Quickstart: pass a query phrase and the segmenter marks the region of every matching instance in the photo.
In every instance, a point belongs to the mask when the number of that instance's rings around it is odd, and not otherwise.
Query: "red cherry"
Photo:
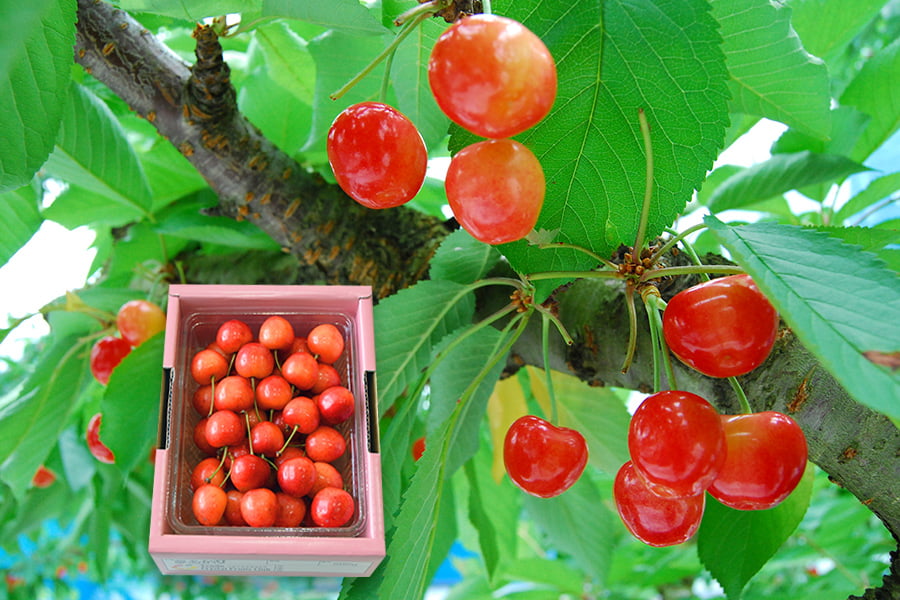
[[[258,488],[244,492],[241,501],[241,515],[249,526],[254,527],[270,527],[274,525],[276,521],[278,513],[278,503],[276,494],[272,490],[265,488]]]
[[[268,482],[271,468],[265,460],[259,456],[252,454],[246,454],[233,459],[230,469],[230,480],[236,489],[243,492],[256,488],[262,487]]]
[[[275,363],[273,354],[270,349],[258,342],[250,342],[242,346],[238,351],[235,357],[234,366],[237,373],[243,377],[261,379],[270,375],[273,371]]]
[[[194,516],[201,525],[208,526],[213,526],[218,525],[224,516],[226,507],[228,502],[226,493],[220,486],[209,484],[205,484],[194,491],[192,502],[192,508]]]
[[[808,450],[805,435],[793,418],[773,410],[757,413],[722,417],[727,445],[727,453],[725,462],[717,477],[709,488],[709,493],[723,504],[739,510],[764,510],[778,505],[794,490],[802,477],[807,464]]]
[[[166,325],[166,314],[159,306],[146,300],[132,300],[121,306],[117,314],[116,321],[117,328],[121,336],[132,346],[138,346],[151,337],[164,330]]]
[[[311,353],[316,355],[321,362],[330,365],[336,362],[343,352],[345,344],[343,335],[339,329],[333,324],[319,324],[310,331],[307,337],[307,345]]]
[[[636,470],[632,462],[628,461],[620,469],[615,479],[613,491],[617,510],[624,524],[632,535],[646,544],[658,547],[680,544],[691,538],[699,527],[705,506],[705,495],[702,493],[695,496],[679,498],[659,496],[652,491]]]
[[[282,374],[285,379],[300,390],[308,390],[314,386],[318,379],[318,364],[315,358],[311,354],[304,352],[299,352],[290,355],[282,364]]]
[[[314,461],[333,462],[342,456],[346,450],[346,442],[342,434],[332,427],[325,425],[321,425],[306,437],[306,451],[309,458]]]
[[[341,386],[335,386],[327,389],[317,396],[316,401],[321,417],[327,424],[334,425],[344,422],[353,416],[355,408],[355,402],[354,397],[351,391],[345,387]]]
[[[213,457],[207,457],[200,461],[194,468],[191,475],[190,484],[192,490],[194,491],[205,484],[212,484],[220,487],[224,484],[225,478],[225,472],[222,467],[220,459]]]
[[[296,457],[285,461],[278,467],[277,476],[278,483],[284,492],[296,497],[301,497],[308,494],[316,482],[317,474],[313,461],[305,457]]]
[[[105,336],[97,341],[93,346],[89,357],[90,370],[97,381],[104,385],[107,384],[112,372],[115,368],[122,360],[126,356],[131,352],[132,348],[131,344],[122,338],[114,336]]]
[[[259,409],[267,411],[270,410],[282,410],[291,399],[293,395],[290,383],[280,375],[274,374],[259,381],[256,386],[256,398]]]
[[[425,449],[425,436],[416,439],[413,443],[411,451],[414,461],[418,461],[424,453]]]
[[[504,461],[507,472],[514,483],[530,495],[547,498],[559,495],[574,484],[581,475],[587,463],[588,457],[588,448],[582,435],[573,429],[558,427],[536,416],[526,415],[518,419],[512,424],[507,432],[504,443]]]
[[[319,426],[321,417],[316,403],[310,398],[302,396],[295,397],[286,405],[281,414],[282,421],[290,428],[296,427],[299,432],[305,434],[309,434],[316,430]]]
[[[313,395],[319,394],[330,387],[336,386],[342,384],[342,379],[340,373],[330,364],[320,362],[318,366],[318,372],[317,381],[309,391]]]
[[[249,380],[239,375],[228,375],[215,384],[214,399],[214,408],[217,410],[230,410],[238,413],[244,411],[248,411],[253,408],[255,396],[255,392]]]
[[[46,466],[42,465],[38,467],[32,479],[32,486],[39,488],[46,488],[53,484],[56,480],[56,474]]]
[[[332,487],[326,487],[321,490],[313,497],[310,507],[311,516],[314,523],[322,527],[340,527],[346,525],[352,518],[355,511],[355,503],[352,496],[345,490]]]
[[[451,120],[478,135],[488,138],[506,138],[514,136],[538,123],[549,111],[556,97],[557,77],[555,62],[543,42],[522,24],[508,18],[494,15],[477,14],[460,20],[446,30],[434,44],[428,64],[428,80],[437,104]]]
[[[107,464],[111,464],[115,462],[115,458],[112,452],[100,439],[99,433],[102,422],[102,413],[96,413],[89,421],[86,433],[86,440],[89,451],[96,459]]]
[[[199,387],[193,393],[191,402],[193,407],[198,414],[203,416],[207,416],[210,414],[213,404],[213,387],[210,383]]]
[[[227,321],[221,325],[217,331],[216,340],[216,345],[226,354],[232,354],[238,351],[241,346],[253,340],[253,334],[250,328],[244,321],[237,319],[233,319]]]
[[[635,411],[629,428],[628,445],[631,457],[636,469],[657,494],[679,497],[695,496],[706,490],[718,474],[725,460],[726,449],[724,427],[717,411],[702,397],[688,392],[671,390],[657,393],[646,398]]]
[[[227,503],[224,515],[225,522],[232,526],[246,526],[247,524],[241,513],[240,503],[243,496],[243,492],[233,489],[226,492]]]
[[[192,376],[197,383],[202,384],[210,384],[213,380],[218,381],[225,377],[228,373],[229,368],[228,361],[223,354],[215,350],[206,348],[199,351],[193,356],[190,369]]]
[[[319,461],[314,463],[314,467],[316,472],[316,480],[312,487],[308,493],[309,496],[313,496],[325,487],[343,488],[344,484],[343,478],[339,471],[331,464]]]
[[[278,510],[274,526],[279,527],[299,527],[303,521],[307,511],[306,501],[282,492],[276,492],[276,496],[278,505]]]
[[[459,224],[477,240],[494,245],[516,241],[526,236],[535,226],[543,204],[545,192],[545,178],[540,162],[527,147],[511,139],[491,140],[473,143],[459,151],[450,161],[445,180],[445,188],[450,207]]]
[[[270,457],[274,457],[284,445],[285,441],[284,435],[280,427],[270,421],[262,421],[252,427],[250,435],[250,443],[255,453]]]
[[[274,460],[276,467],[280,467],[282,463],[292,458],[305,457],[305,452],[301,448],[294,446],[289,446],[274,458]]]
[[[339,114],[329,130],[326,145],[328,159],[340,187],[361,205],[374,209],[390,208],[404,204],[416,195],[424,182],[428,158],[424,141],[413,123],[393,107],[377,102],[363,102],[349,107]]]
[[[721,378],[748,373],[763,363],[773,347],[779,324],[778,314],[766,297],[761,293],[749,275],[731,275],[702,283],[677,294],[668,302],[663,315],[663,332],[668,348],[684,363],[708,376]]]
[[[204,417],[194,426],[192,438],[197,448],[204,454],[210,456],[217,454],[217,448],[208,442],[206,435],[206,427],[208,422],[208,418]]]
[[[246,428],[244,420],[235,412],[228,410],[220,410],[214,412],[206,421],[205,429],[206,439],[208,443],[214,447],[219,448],[226,446],[230,446],[239,443],[246,435]]]
[[[267,318],[260,326],[258,335],[258,339],[261,344],[273,350],[287,349],[291,346],[295,339],[293,327],[289,321],[282,316],[274,315]]]

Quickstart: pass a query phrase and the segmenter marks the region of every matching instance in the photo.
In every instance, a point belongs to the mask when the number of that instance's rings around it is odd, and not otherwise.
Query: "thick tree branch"
[[[298,278],[303,282],[370,284],[381,297],[424,277],[430,257],[448,231],[440,221],[404,208],[381,211],[368,210],[347,197],[337,186],[329,185],[275,146],[237,110],[235,95],[217,38],[211,27],[196,28],[198,63],[190,68],[128,14],[100,0],[79,0],[75,54],[77,62],[124,100],[139,115],[151,122],[194,166],[219,196],[219,210],[225,215],[254,222],[305,265]]]

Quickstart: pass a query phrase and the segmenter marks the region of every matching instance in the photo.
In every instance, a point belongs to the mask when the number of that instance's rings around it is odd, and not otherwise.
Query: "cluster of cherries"
[[[193,432],[193,440],[203,457],[191,467],[192,515],[203,526],[295,527],[342,527],[352,520],[357,505],[335,463],[347,454],[347,443],[338,426],[354,417],[355,401],[334,364],[344,353],[345,343],[341,330],[329,323],[316,324],[303,338],[296,335],[292,323],[280,315],[266,317],[255,336],[249,325],[241,319],[231,319],[219,325],[215,341],[191,356],[190,375],[197,385],[190,401],[199,418]]]
[[[648,396],[633,414],[628,433],[630,460],[621,467],[614,482],[614,497],[619,515],[629,531],[642,542],[654,546],[668,546],[686,542],[697,531],[704,511],[707,493],[726,506],[740,510],[765,510],[778,505],[795,489],[806,468],[808,451],[805,436],[797,423],[787,415],[775,411],[721,416],[707,400],[687,391],[667,390]],[[745,374],[764,362],[774,345],[779,323],[778,314],[748,275],[733,275],[702,283],[677,294],[668,302],[663,315],[663,333],[670,350],[684,363],[711,377],[729,377]]]
[[[540,162],[527,147],[511,138],[533,127],[549,113],[557,93],[557,74],[554,59],[540,39],[520,23],[505,17],[481,14],[466,16],[449,27],[435,42],[428,63],[428,84],[439,107],[453,122],[486,140],[466,146],[451,158],[445,180],[446,195],[453,214],[462,227],[477,239],[490,245],[520,240],[534,228],[545,196],[545,178]],[[398,206],[411,200],[423,186],[428,160],[425,144],[415,125],[394,107],[378,102],[364,102],[346,108],[334,121],[327,137],[327,154],[337,182],[347,194],[366,207],[379,209]]]

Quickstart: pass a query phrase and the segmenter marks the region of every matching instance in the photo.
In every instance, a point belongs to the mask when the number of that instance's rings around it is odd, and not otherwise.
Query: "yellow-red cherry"
[[[117,328],[122,338],[129,342],[131,346],[138,346],[151,337],[164,330],[166,325],[166,313],[156,304],[146,300],[138,299],[129,301],[122,305],[117,313],[116,320]]]
[[[651,395],[644,399],[633,414],[628,433],[628,447],[634,466],[657,494],[678,497],[694,496],[705,491],[717,476],[725,461],[726,444],[723,424],[716,409],[703,398],[690,392],[675,390],[667,390]]]
[[[96,342],[92,347],[89,359],[90,370],[97,381],[103,385],[107,384],[114,369],[132,350],[132,345],[126,340],[117,336],[105,336]]]
[[[86,433],[86,443],[91,454],[98,460],[105,463],[110,464],[115,463],[115,458],[113,452],[100,440],[100,430],[102,423],[102,413],[95,413],[89,421]]]
[[[671,546],[683,543],[690,539],[699,528],[705,505],[705,494],[701,493],[695,496],[683,497],[666,497],[657,495],[635,469],[632,461],[628,461],[620,469],[615,479],[613,489],[615,502],[619,515],[626,527],[633,536],[646,544],[657,547]]]
[[[428,77],[431,90],[439,107],[453,121],[472,132],[485,138],[505,138],[514,136],[537,124],[551,109],[557,93],[557,73],[554,59],[543,42],[531,31],[519,22],[502,16],[478,14],[460,20],[443,32],[434,45],[428,62]]]
[[[506,470],[513,482],[525,492],[538,497],[547,498],[559,495],[573,485],[582,474],[588,459],[588,448],[583,436],[574,429],[556,426],[541,418],[533,415],[526,415],[516,420],[509,428],[505,437],[503,455]]]
[[[779,318],[776,310],[758,288],[749,275],[743,274],[723,277],[701,283],[677,294],[668,302],[663,315],[663,334],[669,348],[682,362],[708,376],[721,378],[746,374],[762,364],[770,354],[778,332]]]
[[[327,156],[338,184],[348,195],[362,205],[374,209],[396,207],[409,201],[418,193],[425,179],[428,158],[425,144],[419,131],[409,119],[394,107],[378,102],[363,102],[349,107],[340,113],[331,125],[326,142]]]
[[[804,433],[795,420],[789,416],[775,411],[766,411],[758,413],[722,416],[727,446],[727,454],[723,467],[709,489],[709,493],[723,504],[739,510],[764,510],[779,505],[796,488],[807,466],[808,449]]]
[[[526,146],[512,139],[498,139],[474,143],[460,150],[450,161],[445,180],[446,195],[453,214],[463,229],[480,241],[493,245],[512,242],[523,238],[534,228],[543,205],[545,193],[545,178],[540,162]]]

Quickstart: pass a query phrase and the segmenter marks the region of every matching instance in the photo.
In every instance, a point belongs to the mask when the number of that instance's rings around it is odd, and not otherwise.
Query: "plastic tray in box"
[[[151,520],[150,551],[163,573],[243,574],[277,574],[312,576],[369,575],[385,555],[374,377],[375,368],[370,287],[358,286],[256,286],[174,285],[170,286],[164,359],[164,383]],[[260,528],[200,525],[192,515],[190,477],[194,465],[203,457],[192,441],[193,428],[202,417],[192,408],[191,397],[198,386],[190,375],[189,366],[192,355],[212,342],[220,324],[235,317],[245,321],[255,333],[261,323],[271,315],[281,315],[290,321],[298,335],[303,336],[318,323],[332,323],[344,334],[345,352],[334,365],[356,400],[354,416],[337,427],[347,442],[348,451],[335,463],[357,505],[353,518],[343,527]]]

